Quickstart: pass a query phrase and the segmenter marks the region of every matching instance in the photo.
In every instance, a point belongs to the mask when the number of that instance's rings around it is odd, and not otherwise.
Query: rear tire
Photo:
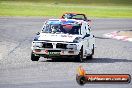
[[[34,61],[38,61],[40,57],[39,56],[35,56],[32,51],[31,54],[31,60]]]
[[[86,57],[87,60],[93,59],[94,51],[94,47],[92,50],[92,54],[91,55]]]
[[[86,59],[88,60],[93,59],[93,55],[89,55],[91,56],[87,56]]]
[[[93,44],[92,55],[94,55],[94,46]]]

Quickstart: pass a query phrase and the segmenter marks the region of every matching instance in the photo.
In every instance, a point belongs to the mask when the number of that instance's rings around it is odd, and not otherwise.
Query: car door
[[[84,51],[83,54],[85,57],[88,53],[89,49],[89,38],[90,34],[89,36],[88,26],[86,22],[82,23],[81,29],[81,33],[83,37],[82,40],[83,38],[83,47]]]

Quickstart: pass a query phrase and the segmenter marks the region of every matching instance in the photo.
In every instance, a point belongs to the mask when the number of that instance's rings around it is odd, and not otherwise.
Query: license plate
[[[60,52],[48,52],[48,54],[53,56],[60,55]]]

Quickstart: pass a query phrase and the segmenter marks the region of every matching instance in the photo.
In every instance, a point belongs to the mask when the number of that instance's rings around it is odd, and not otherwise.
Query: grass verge
[[[25,2],[9,1],[1,1],[0,4],[0,16],[52,16],[57,17],[61,16],[62,13],[67,12],[75,12],[84,13],[88,16],[92,17],[115,18],[132,18],[132,6],[102,6],[95,5],[93,6],[94,5],[80,4],[70,4],[58,3],[60,4],[55,3],[51,3],[35,2]]]

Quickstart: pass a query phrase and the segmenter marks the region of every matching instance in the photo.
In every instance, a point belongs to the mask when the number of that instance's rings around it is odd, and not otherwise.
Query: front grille
[[[56,46],[56,48],[59,48],[66,49],[67,44],[59,43],[57,43]]]
[[[53,47],[52,43],[43,43],[43,48],[53,48]]]
[[[61,52],[61,50],[48,50],[48,52]]]

